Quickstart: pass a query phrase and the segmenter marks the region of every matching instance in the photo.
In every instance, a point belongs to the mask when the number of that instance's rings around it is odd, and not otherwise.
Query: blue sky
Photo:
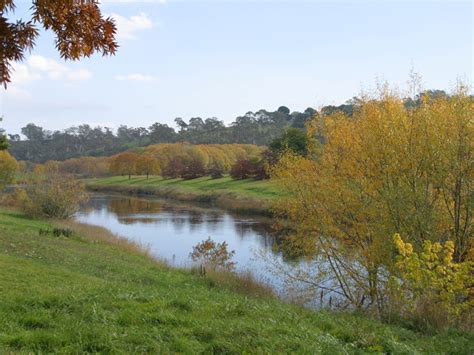
[[[424,87],[451,90],[459,77],[471,83],[473,75],[473,6],[471,1],[344,1],[210,0],[206,1],[180,0],[110,0],[102,2],[103,12],[117,19],[121,49],[115,57],[95,57],[72,63],[62,61],[54,50],[54,40],[50,33],[43,33],[36,47],[23,63],[17,64],[12,85],[0,94],[0,112],[4,117],[3,127],[10,133],[16,133],[30,121],[52,130],[85,123],[116,128],[121,124],[147,127],[157,121],[174,125],[174,117],[217,117],[228,123],[239,115],[260,109],[274,110],[283,104],[294,110],[341,103],[364,90],[371,90],[379,78],[404,89],[411,67],[422,75]],[[17,0],[16,17],[27,18],[31,1]]]

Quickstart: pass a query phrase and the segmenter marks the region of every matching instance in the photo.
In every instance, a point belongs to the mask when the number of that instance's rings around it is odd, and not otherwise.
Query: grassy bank
[[[210,203],[220,207],[235,211],[263,214],[268,214],[273,201],[282,195],[274,183],[268,180],[258,181],[250,179],[244,180],[234,180],[229,177],[214,179],[207,177],[189,180],[177,179],[164,179],[160,177],[150,177],[147,181],[146,177],[131,177],[115,177],[91,179],[85,180],[89,190],[105,192],[118,192],[132,194],[143,194],[154,195],[158,197],[175,199],[181,201]]]
[[[473,353],[474,336],[453,332],[430,337],[405,329],[384,325],[361,316],[324,312],[314,312],[281,303],[256,287],[242,286],[226,277],[204,278],[187,271],[171,269],[150,259],[135,246],[115,238],[100,228],[77,225],[68,226],[76,231],[70,236],[39,235],[39,230],[52,229],[51,225],[45,222],[31,220],[18,213],[0,210],[0,347],[0,352],[61,352],[65,353],[96,352],[128,353],[135,352],[167,353],[172,352],[194,353],[205,352],[331,353],[384,352],[407,353]]]

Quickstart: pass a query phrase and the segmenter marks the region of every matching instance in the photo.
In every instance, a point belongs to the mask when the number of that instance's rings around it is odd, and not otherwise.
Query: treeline
[[[84,177],[96,177],[116,175],[128,176],[130,178],[135,175],[147,176],[158,175],[168,178],[178,178],[191,179],[206,176],[217,178],[229,173],[240,179],[252,177],[259,178],[265,178],[264,160],[269,153],[262,147],[254,145],[226,144],[218,145],[194,145],[187,143],[173,143],[171,144],[160,144],[124,152],[108,157],[85,157],[69,159],[64,161],[49,161],[42,165],[37,165],[36,170],[43,168],[47,170]]]
[[[25,160],[37,163],[43,163],[50,160],[60,161],[85,156],[99,157],[113,155],[131,149],[162,143],[188,142],[194,144],[243,144],[268,145],[288,128],[305,129],[306,123],[314,117],[325,117],[336,112],[340,112],[351,117],[360,106],[361,100],[357,98],[353,98],[342,105],[337,106],[327,105],[318,110],[309,107],[303,112],[292,111],[283,105],[273,112],[262,110],[250,112],[238,117],[229,125],[216,118],[203,119],[199,117],[192,118],[187,122],[181,118],[175,118],[177,130],[166,124],[157,122],[147,128],[143,127],[131,127],[123,125],[116,130],[106,127],[92,127],[87,124],[71,127],[64,130],[50,131],[31,123],[21,129],[21,133],[27,139],[23,139],[17,134],[9,134],[9,151],[17,160]],[[450,96],[441,90],[429,90],[413,98],[404,99],[405,108],[412,108],[420,105],[420,98],[425,94],[434,99]]]
[[[31,123],[21,129],[21,133],[27,139],[23,139],[17,134],[9,134],[9,152],[19,160],[26,160],[37,163],[43,163],[50,160],[60,161],[83,156],[90,156],[94,157],[109,156],[134,148],[144,147],[155,144],[166,143],[187,142],[193,144],[241,144],[268,145],[272,140],[280,135],[285,128],[291,127],[304,128],[306,122],[317,114],[316,110],[309,108],[303,112],[292,112],[286,107],[282,106],[276,111],[272,112],[261,110],[257,112],[249,112],[242,116],[238,117],[229,125],[216,118],[203,119],[199,117],[192,118],[187,122],[180,118],[175,119],[177,130],[167,125],[158,122],[147,128],[143,127],[130,127],[122,125],[115,131],[106,127],[92,127],[86,124],[52,132]]]

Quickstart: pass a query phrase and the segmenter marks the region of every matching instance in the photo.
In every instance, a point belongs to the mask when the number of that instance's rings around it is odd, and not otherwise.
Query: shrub
[[[224,174],[224,170],[222,166],[219,166],[218,164],[213,164],[210,168],[209,167],[208,174],[214,179],[222,178]]]
[[[236,161],[234,165],[232,165],[230,173],[231,177],[235,179],[239,179],[240,180],[249,178],[254,176],[255,172],[255,167],[251,160],[247,159],[243,159],[241,158]]]
[[[191,259],[195,262],[211,268],[215,270],[218,269],[222,269],[230,271],[234,270],[235,266],[235,262],[231,261],[236,251],[228,251],[226,242],[218,243],[214,242],[211,238],[207,238],[209,239],[205,240],[193,247],[193,251],[190,255]]]
[[[410,318],[423,328],[433,327],[440,328],[458,323],[471,324],[474,303],[474,265],[473,261],[453,262],[454,250],[454,242],[448,241],[443,244],[424,241],[422,252],[415,252],[412,245],[403,241],[398,233],[394,237],[395,246],[398,254],[395,260],[395,274],[390,281],[391,295],[397,298],[400,309],[398,310],[404,318]]]
[[[18,163],[15,158],[10,155],[7,151],[0,151],[0,190],[4,188],[8,184],[12,183],[14,180],[16,172],[18,169]]]
[[[17,202],[22,210],[28,215],[34,217],[39,217],[63,219],[67,219],[73,216],[78,210],[81,204],[87,200],[87,195],[83,184],[67,175],[62,175],[52,172],[48,172],[45,179],[34,179],[29,181],[28,186],[17,190]]]

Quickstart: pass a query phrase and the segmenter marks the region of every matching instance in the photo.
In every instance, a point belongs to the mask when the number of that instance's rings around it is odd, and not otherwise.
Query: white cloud
[[[117,37],[125,39],[136,39],[135,33],[139,31],[145,30],[153,28],[155,24],[152,21],[145,13],[141,13],[138,15],[131,16],[128,18],[115,13],[112,13],[110,16],[115,20],[117,27]]]
[[[38,73],[31,70],[28,65],[16,62],[14,62],[12,67],[12,71],[11,80],[12,83],[20,85],[29,83],[33,81],[41,79],[41,75]]]
[[[115,76],[115,79],[119,81],[135,81],[150,82],[155,80],[155,78],[153,76],[136,73],[135,74],[123,75],[119,75]]]
[[[29,72],[34,76],[40,78],[44,75],[52,80],[62,80],[81,81],[89,79],[92,77],[92,73],[85,69],[73,69],[63,64],[58,62],[53,59],[48,58],[38,55],[33,55],[28,58],[26,64]]]

